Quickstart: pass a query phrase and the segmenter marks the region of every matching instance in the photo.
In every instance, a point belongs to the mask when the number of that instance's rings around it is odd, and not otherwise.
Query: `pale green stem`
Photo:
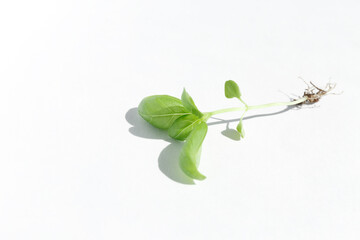
[[[242,97],[237,98],[247,107],[248,105],[240,98]]]
[[[295,101],[287,102],[278,102],[265,104],[250,106],[241,107],[231,108],[222,109],[211,112],[206,113],[209,114],[209,117],[215,115],[228,112],[241,111],[247,110],[246,111],[250,110],[261,109],[276,106],[289,106],[298,104],[306,101],[307,99],[307,97],[303,97]]]
[[[240,120],[241,122],[245,114],[248,110],[248,108],[246,108],[242,115],[241,114]]]

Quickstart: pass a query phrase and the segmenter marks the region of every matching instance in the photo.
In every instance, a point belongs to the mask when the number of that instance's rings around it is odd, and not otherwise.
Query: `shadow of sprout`
[[[132,108],[127,111],[125,117],[128,123],[132,125],[129,129],[130,133],[135,136],[148,139],[154,139],[166,141],[170,144],[162,150],[158,158],[158,166],[161,172],[166,176],[172,180],[179,183],[186,184],[195,184],[194,180],[183,173],[179,165],[179,158],[180,152],[184,142],[175,140],[169,137],[166,130],[158,129],[154,127],[145,121],[138,113],[137,108]],[[226,129],[221,132],[224,136],[236,141],[240,141],[240,134],[234,129],[229,128],[229,123],[234,122],[240,121],[240,118],[226,120],[218,118],[212,117],[211,119],[218,121],[208,123],[207,122],[208,126],[220,124],[226,124]],[[290,110],[294,108],[294,106],[288,106],[284,109],[273,113],[265,114],[261,114],[244,117],[243,121],[254,118],[271,116],[283,113]]]
[[[226,125],[226,129],[221,132],[222,135],[226,137],[235,141],[240,141],[241,137],[240,133],[237,130],[229,128],[229,123],[230,125],[229,121]]]

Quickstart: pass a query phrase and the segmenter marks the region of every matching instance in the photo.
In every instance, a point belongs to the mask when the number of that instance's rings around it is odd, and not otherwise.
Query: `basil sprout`
[[[198,166],[201,153],[202,144],[207,133],[208,126],[206,123],[210,117],[219,114],[230,112],[239,111],[243,112],[236,128],[238,132],[230,129],[227,124],[226,130],[221,133],[235,140],[239,140],[245,136],[245,133],[242,120],[246,112],[250,110],[261,109],[269,107],[282,106],[288,106],[306,104],[311,104],[319,101],[321,97],[325,95],[335,87],[335,83],[326,85],[325,90],[319,88],[310,82],[312,86],[308,85],[308,89],[305,90],[304,94],[301,98],[288,102],[277,102],[265,104],[249,106],[242,100],[240,90],[237,84],[231,80],[225,81],[225,96],[228,98],[237,98],[245,106],[221,109],[210,112],[200,112],[189,94],[184,90],[180,99],[167,95],[156,95],[147,97],[142,100],[138,107],[138,111],[142,118],[154,126],[161,129],[167,129],[169,136],[178,140],[185,141],[181,150],[179,160],[180,167],[186,175],[193,179],[202,180],[207,178],[198,171]],[[236,132],[236,136],[232,133]]]

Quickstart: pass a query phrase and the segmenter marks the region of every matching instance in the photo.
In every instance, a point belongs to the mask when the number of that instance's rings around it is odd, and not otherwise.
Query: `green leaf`
[[[201,122],[200,124],[196,126],[187,138],[184,144],[180,154],[180,167],[185,174],[190,177],[194,179],[200,180],[204,180],[206,177],[199,172],[197,168],[199,161],[201,153],[201,148],[202,144],[207,132],[208,127],[205,122]]]
[[[240,134],[241,138],[244,138],[245,134],[245,132],[243,126],[242,120],[240,120],[240,122],[238,124],[236,130],[237,128],[237,130]]]
[[[181,98],[181,102],[182,100],[183,105],[187,110],[191,112],[195,115],[199,117],[202,117],[203,115],[198,109],[195,104],[193,100],[189,94],[187,93],[185,89],[184,88]]]
[[[138,112],[142,118],[154,126],[161,129],[168,129],[174,122],[178,118],[182,116],[189,115],[190,113],[183,105],[180,99],[167,95],[155,95],[144,98],[138,106]]]
[[[169,136],[173,138],[181,141],[185,140],[194,128],[195,127],[201,123],[201,119],[199,119],[196,115],[192,114],[190,114],[178,118],[172,125],[168,130],[168,132]]]
[[[228,98],[235,98],[233,97],[240,99],[241,95],[239,87],[238,87],[237,83],[232,80],[229,80],[225,82],[225,96]]]

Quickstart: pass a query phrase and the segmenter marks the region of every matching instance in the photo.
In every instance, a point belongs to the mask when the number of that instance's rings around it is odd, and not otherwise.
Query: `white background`
[[[360,239],[360,152],[359,148],[360,34],[360,1],[195,1],[134,1],[127,0],[109,1],[36,1],[1,1],[0,9],[0,239],[77,239],[243,239],[247,240],[282,239]],[[179,97],[184,86],[202,111],[239,106],[239,102],[224,98],[223,83],[231,78],[239,83],[244,99],[249,105],[290,100],[285,94],[302,95],[306,86],[298,76],[323,86],[330,80],[338,84],[335,92],[345,91],[342,95],[329,95],[313,106],[276,113],[285,109],[281,107],[248,113],[244,123],[246,134],[245,140],[235,141],[225,136],[226,124],[211,124],[204,144],[199,170],[208,177],[205,181],[193,182],[181,173],[177,164],[177,157],[181,144],[170,139],[165,132],[154,129],[137,115],[136,108],[143,97],[156,94],[167,94]],[[239,118],[240,113],[218,115],[223,119]],[[237,121],[229,121],[229,129],[236,128]]]

